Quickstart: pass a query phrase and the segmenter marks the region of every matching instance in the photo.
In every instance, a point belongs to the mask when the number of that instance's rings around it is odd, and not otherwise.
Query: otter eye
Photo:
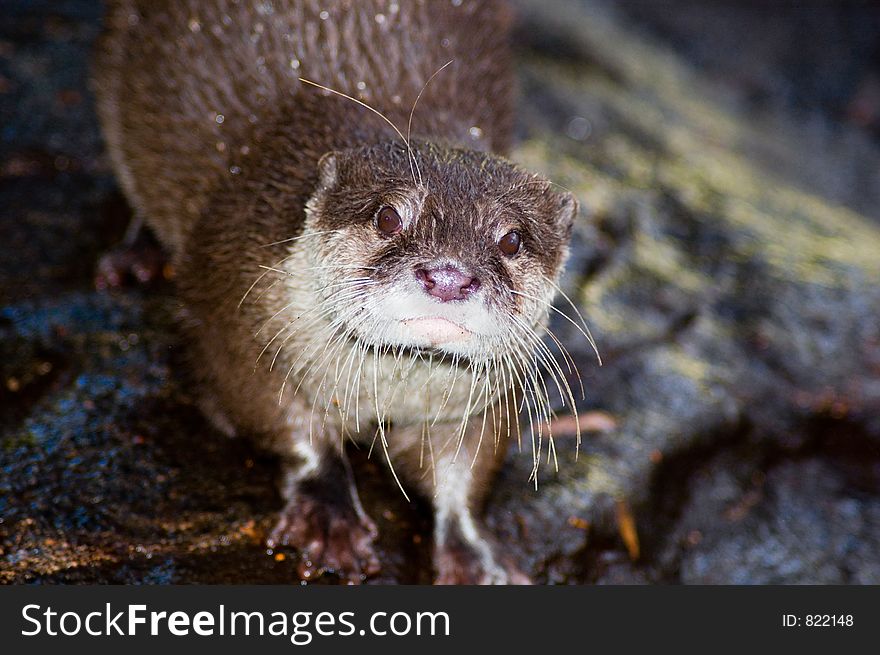
[[[378,214],[376,220],[377,229],[384,234],[389,235],[393,235],[399,233],[403,226],[402,220],[396,210],[391,207],[386,206],[381,209]]]
[[[519,252],[521,244],[521,238],[519,232],[515,231],[511,231],[504,235],[498,242],[498,247],[504,255],[511,257],[515,255]]]

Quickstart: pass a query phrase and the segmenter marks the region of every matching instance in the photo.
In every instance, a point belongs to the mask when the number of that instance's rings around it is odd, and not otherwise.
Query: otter
[[[345,453],[347,440],[379,452],[400,489],[429,497],[435,513],[433,556],[436,583],[528,583],[479,519],[481,510],[508,443],[520,438],[520,414],[535,437],[550,418],[542,366],[565,387],[561,368],[542,340],[578,207],[572,194],[506,160],[513,129],[513,75],[508,40],[511,13],[501,1],[485,0],[115,0],[109,6],[93,79],[99,113],[113,168],[136,216],[154,231],[174,268],[191,368],[204,414],[224,433],[248,435],[281,456],[284,509],[266,541],[270,547],[290,546],[301,554],[300,574],[306,579],[330,570],[350,582],[360,582],[380,570],[373,544],[378,530],[361,505]]]

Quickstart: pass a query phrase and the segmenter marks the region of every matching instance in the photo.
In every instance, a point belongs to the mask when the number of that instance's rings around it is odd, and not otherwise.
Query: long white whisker
[[[538,302],[546,306],[549,310],[554,312],[565,319],[572,325],[585,337],[597,356],[600,366],[601,364],[601,358],[594,340],[588,329],[586,331],[579,326],[573,319],[566,314],[555,307],[549,302],[537,297],[518,291],[511,289],[507,289],[513,294],[521,296]]]
[[[304,83],[321,89],[347,99],[368,110],[378,116],[389,125],[402,140],[409,150],[409,141],[397,127],[394,123],[381,112],[360,100],[349,95],[299,76],[298,80]]]
[[[553,281],[548,279],[548,281],[561,296],[565,299],[575,312],[583,325],[585,331],[586,331],[588,340],[593,348],[600,366],[602,365],[602,360],[597,348],[591,332],[583,316],[576,305],[560,286]]]
[[[302,239],[320,236],[337,232],[337,230],[325,230],[321,231],[310,231],[295,237],[293,237],[277,241],[261,245],[259,248],[266,248],[287,243],[298,241]]]
[[[431,75],[420,90],[414,102],[408,119],[406,141],[411,161],[411,166],[414,164],[419,177],[418,184],[422,185],[423,181],[422,176],[414,156],[410,147],[410,141],[412,125],[414,114],[419,101],[430,83],[437,75],[447,67],[454,62],[454,58],[444,64]]]

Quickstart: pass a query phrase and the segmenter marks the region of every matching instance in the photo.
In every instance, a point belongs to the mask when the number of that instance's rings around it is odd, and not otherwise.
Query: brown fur
[[[297,81],[301,76],[366,101],[401,126],[406,125],[411,105],[429,77],[447,61],[456,60],[444,74],[438,76],[421,97],[413,133],[473,144],[467,130],[480,126],[484,136],[475,144],[504,154],[509,144],[512,121],[510,100],[512,84],[506,47],[506,15],[495,1],[465,2],[454,12],[446,2],[401,1],[395,15],[382,0],[276,0],[272,3],[226,0],[117,0],[111,3],[97,63],[98,107],[112,158],[126,194],[176,259],[182,249],[185,235],[201,214],[212,191],[228,177],[230,165],[248,166],[252,159],[240,149],[269,143],[288,107],[317,94]],[[381,121],[360,110],[351,125],[338,124],[331,130],[320,114],[299,113],[310,123],[296,127],[310,147],[295,168],[312,172],[320,154],[362,141],[348,128],[373,129],[375,138],[386,133]],[[274,12],[261,14],[256,7],[272,4]],[[382,26],[374,20],[378,13],[386,17]],[[321,11],[329,11],[328,20],[320,20]]]

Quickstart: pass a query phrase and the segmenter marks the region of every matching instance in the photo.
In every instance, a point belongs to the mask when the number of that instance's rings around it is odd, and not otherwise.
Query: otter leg
[[[408,444],[397,453],[406,464],[408,473],[417,472],[418,487],[432,502],[435,514],[434,545],[435,584],[530,584],[529,580],[503,552],[480,518],[493,478],[506,453],[507,434],[496,440],[490,428],[483,425],[482,417],[470,419],[467,430],[459,447],[458,426],[432,425],[430,437],[418,429],[407,429],[408,434],[403,438],[396,431],[392,438]],[[485,432],[480,444],[480,432]]]
[[[296,445],[297,460],[287,459],[281,491],[287,503],[267,541],[269,547],[289,546],[298,550],[301,558],[299,569],[300,576],[305,580],[313,579],[325,572],[333,572],[348,583],[356,584],[379,571],[379,561],[372,545],[378,533],[375,524],[366,514],[359,499],[350,465],[341,449],[325,447],[304,442]]]

